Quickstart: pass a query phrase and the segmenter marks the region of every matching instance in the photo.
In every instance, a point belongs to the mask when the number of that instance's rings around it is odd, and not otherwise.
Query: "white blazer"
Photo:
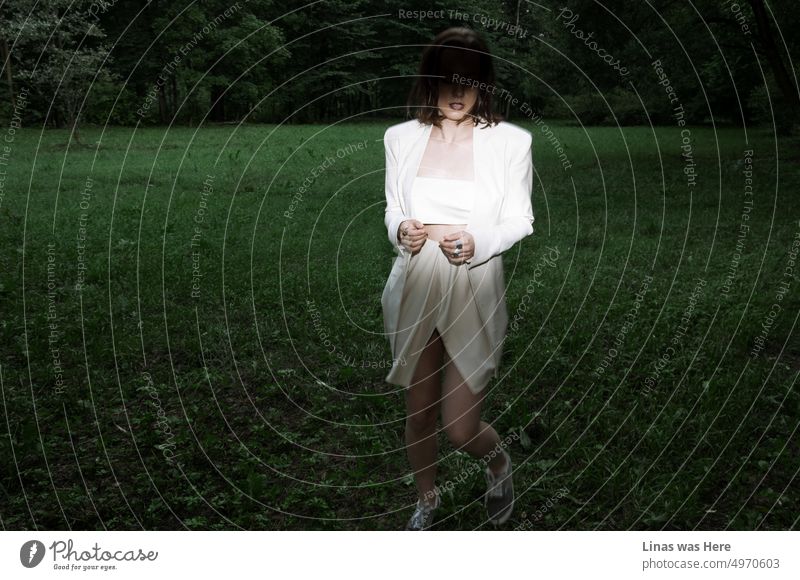
[[[499,355],[508,320],[505,301],[505,286],[501,254],[523,238],[533,233],[534,219],[531,200],[533,169],[531,153],[532,134],[513,123],[501,122],[490,127],[476,126],[473,130],[474,167],[477,197],[465,230],[473,236],[475,247],[474,257],[465,264],[478,308],[495,352]],[[410,193],[432,127],[415,119],[388,127],[384,135],[386,162],[385,189],[386,198],[385,219],[389,240],[397,254],[383,292],[384,327],[393,351],[400,306],[407,268],[412,255],[397,241],[397,231],[401,222],[415,217]]]

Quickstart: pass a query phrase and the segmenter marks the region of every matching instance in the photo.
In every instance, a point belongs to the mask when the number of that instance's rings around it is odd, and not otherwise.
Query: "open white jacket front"
[[[490,127],[476,126],[473,132],[474,166],[477,196],[466,231],[473,235],[476,254],[465,264],[480,313],[493,347],[498,369],[502,344],[508,321],[505,300],[505,286],[501,254],[523,238],[533,233],[534,219],[531,200],[533,172],[531,152],[532,133],[511,123],[501,122]],[[403,221],[414,218],[411,190],[432,126],[412,120],[389,127],[384,136],[386,159],[385,193],[386,197],[385,222],[390,242],[398,253],[383,292],[384,326],[393,352],[400,306],[408,263],[412,256],[397,240],[398,227]]]

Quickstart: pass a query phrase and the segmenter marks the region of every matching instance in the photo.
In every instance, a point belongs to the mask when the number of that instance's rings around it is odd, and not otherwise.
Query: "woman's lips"
[[[464,106],[463,103],[455,102],[449,104],[450,108],[454,110],[458,111],[462,110]]]

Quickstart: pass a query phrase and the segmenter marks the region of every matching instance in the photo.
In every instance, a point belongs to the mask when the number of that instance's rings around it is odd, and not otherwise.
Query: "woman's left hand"
[[[461,231],[445,235],[439,245],[440,249],[451,264],[458,265],[462,264],[473,257],[475,248],[473,236],[469,233],[465,231]],[[457,245],[460,241],[462,247],[458,250]],[[454,254],[458,252],[458,257]]]

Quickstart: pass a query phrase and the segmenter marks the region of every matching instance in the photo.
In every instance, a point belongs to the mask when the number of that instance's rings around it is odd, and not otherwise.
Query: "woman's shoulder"
[[[401,137],[406,134],[413,133],[421,129],[425,126],[416,119],[413,119],[392,125],[385,130],[384,137],[386,139],[393,139]]]
[[[492,132],[493,138],[507,142],[517,144],[521,147],[526,147],[530,145],[532,140],[532,133],[526,129],[520,126],[510,122],[503,120],[486,129]]]

